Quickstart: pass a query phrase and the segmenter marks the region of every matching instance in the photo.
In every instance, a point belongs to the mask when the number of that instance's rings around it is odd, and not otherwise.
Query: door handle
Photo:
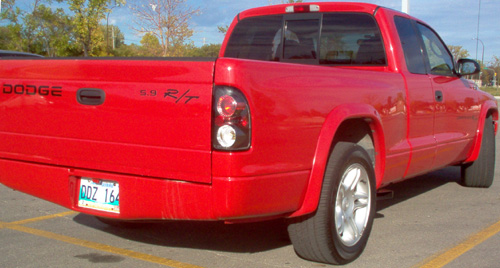
[[[437,90],[436,92],[435,90],[435,100],[438,102],[442,102],[443,100],[443,95],[442,91]]]
[[[82,88],[77,91],[77,100],[80,104],[87,105],[101,105],[104,103],[105,99],[105,93],[104,91],[100,89],[86,88]]]

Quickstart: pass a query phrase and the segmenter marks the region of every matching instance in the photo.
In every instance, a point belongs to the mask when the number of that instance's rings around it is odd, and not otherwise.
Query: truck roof
[[[295,3],[276,5],[255,8],[246,10],[238,14],[238,19],[243,19],[248,17],[279,14],[290,13],[286,11],[286,8],[292,6],[308,7],[315,6],[319,6],[319,12],[359,12],[374,13],[376,9],[382,6],[367,3],[345,2],[310,2],[306,3]]]

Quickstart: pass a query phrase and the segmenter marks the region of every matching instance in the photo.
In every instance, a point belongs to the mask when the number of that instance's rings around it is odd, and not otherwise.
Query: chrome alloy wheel
[[[363,235],[364,230],[366,229],[371,207],[370,203],[371,197],[369,176],[364,166],[357,163],[354,163],[347,168],[342,176],[337,192],[337,197],[335,203],[335,228],[340,241],[346,246],[350,247],[356,245],[360,240]]]

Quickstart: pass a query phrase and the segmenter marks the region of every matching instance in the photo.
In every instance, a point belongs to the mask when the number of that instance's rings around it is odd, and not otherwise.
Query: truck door
[[[457,75],[454,71],[453,59],[446,46],[435,32],[430,28],[420,23],[416,23],[417,27],[420,33],[423,43],[425,59],[435,96],[435,111],[434,130],[437,146],[433,168],[439,168],[466,159],[471,148],[473,139],[477,128],[479,112],[480,112],[478,99],[474,90],[470,88],[468,82]]]
[[[416,29],[412,20],[398,16],[394,16],[395,24],[399,35],[405,58],[406,66],[403,65],[401,72],[404,75],[407,87],[407,105],[409,108],[408,138],[411,148],[411,156],[409,164],[404,177],[412,176],[430,170],[434,161],[434,156],[436,148],[436,141],[434,137],[434,94],[431,81],[427,73],[421,46]]]

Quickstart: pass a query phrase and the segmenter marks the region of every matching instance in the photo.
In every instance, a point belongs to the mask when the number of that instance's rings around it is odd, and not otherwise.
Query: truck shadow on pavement
[[[229,252],[242,253],[251,253],[260,252],[287,246],[291,244],[287,232],[287,226],[284,220],[277,220],[254,223],[232,224],[224,224],[224,222],[200,221],[165,221],[143,222],[129,222],[122,226],[114,226],[103,223],[93,216],[80,214],[74,217],[74,221],[80,224],[106,232],[126,239],[143,243],[169,247],[191,248]]]
[[[396,183],[383,188],[394,192],[394,196],[392,199],[382,200],[378,200],[377,205],[377,213],[376,218],[384,216],[380,212],[387,208],[425,193],[449,183],[460,184],[461,172],[460,167],[456,166],[452,166],[413,178]]]
[[[94,216],[79,214],[73,218],[75,222],[110,234],[130,240],[148,244],[169,247],[189,248],[239,253],[256,253],[284,247],[291,245],[287,232],[287,225],[285,220],[277,220],[253,223],[231,224],[225,224],[221,222],[177,221],[135,222],[127,223],[122,226],[114,226],[103,223]],[[444,169],[391,185],[385,188],[394,191],[394,198],[377,202],[377,211],[376,218],[384,218],[380,211],[449,183],[460,183],[460,167],[449,167]]]

